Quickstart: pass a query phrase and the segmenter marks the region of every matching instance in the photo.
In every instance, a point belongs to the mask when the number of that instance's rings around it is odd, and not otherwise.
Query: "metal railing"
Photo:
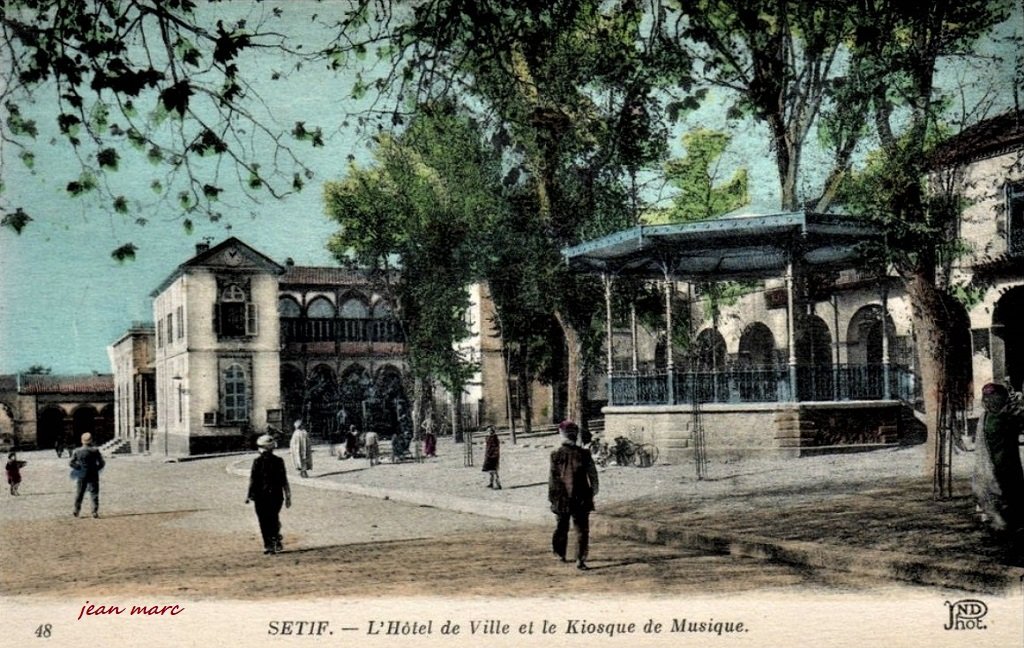
[[[297,342],[302,343],[315,342],[403,342],[403,337],[397,321],[385,319],[337,318],[281,318],[281,338],[283,342]]]
[[[920,402],[920,382],[911,370],[894,364],[888,367],[889,389],[885,389],[886,366],[880,364],[864,365],[796,366],[796,399],[792,398],[790,367],[738,368],[704,372],[675,371],[615,372],[610,376],[609,405],[656,405],[698,403],[757,403],[823,401],[829,402],[863,400],[902,400],[912,405]]]

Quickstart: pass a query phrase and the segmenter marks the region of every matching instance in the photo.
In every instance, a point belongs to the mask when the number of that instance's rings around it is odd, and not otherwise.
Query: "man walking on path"
[[[312,446],[310,442],[308,432],[303,428],[301,419],[294,421],[294,431],[290,441],[290,451],[294,465],[300,476],[304,478],[308,477],[308,471],[312,469]]]
[[[586,563],[589,545],[589,513],[594,510],[594,498],[598,492],[598,474],[590,452],[576,445],[579,429],[572,421],[565,421],[559,426],[563,444],[551,454],[549,481],[549,500],[552,512],[557,516],[556,528],[552,537],[552,547],[555,554],[564,562],[566,558],[570,518],[576,529],[577,540],[576,567],[581,570],[589,569]]]
[[[284,461],[272,452],[276,444],[271,436],[264,434],[256,441],[260,454],[253,462],[250,477],[248,492],[245,503],[254,502],[264,546],[264,554],[272,554],[282,551],[282,537],[280,533],[281,526],[279,517],[282,503],[290,509],[291,497]]]
[[[495,489],[502,489],[499,475],[500,459],[500,440],[493,425],[488,427],[488,435],[485,440],[484,464],[481,471],[489,473],[489,481],[488,488]]]
[[[99,475],[106,464],[99,449],[92,446],[92,434],[84,433],[81,437],[81,446],[72,453],[69,465],[72,469],[72,474],[76,480],[76,495],[74,503],[73,515],[78,518],[86,490],[90,491],[92,502],[92,517],[99,518]]]

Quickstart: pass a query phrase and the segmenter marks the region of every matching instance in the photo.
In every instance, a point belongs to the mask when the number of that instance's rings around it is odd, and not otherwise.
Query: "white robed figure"
[[[308,433],[302,425],[302,419],[294,421],[294,431],[292,435],[289,447],[292,460],[296,469],[303,478],[308,477],[308,471],[312,469],[312,447],[310,442]]]

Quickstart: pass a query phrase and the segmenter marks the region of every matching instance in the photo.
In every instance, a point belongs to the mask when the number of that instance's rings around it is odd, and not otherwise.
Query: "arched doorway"
[[[695,340],[695,356],[696,370],[702,372],[726,370],[726,344],[724,338],[717,330],[708,328],[700,332]]]
[[[308,385],[307,426],[311,436],[333,442],[337,437],[337,426],[336,415],[339,408],[338,387],[335,371],[328,365],[319,363],[311,372]]]
[[[370,396],[371,379],[365,369],[361,365],[355,364],[345,369],[339,382],[340,407],[345,411],[345,417],[346,425],[354,425],[361,431],[366,429],[367,423],[363,404]]]
[[[112,404],[107,404],[101,409],[96,420],[94,435],[96,440],[96,444],[99,445],[106,443],[114,438],[114,408]]]
[[[862,306],[851,318],[847,333],[847,363],[853,365],[880,365],[883,361],[882,307],[876,304]],[[895,326],[891,317],[886,317],[886,331],[891,345],[896,338]]]
[[[281,364],[281,385],[283,416],[283,423],[286,431],[293,429],[294,420],[301,419],[305,402],[304,396],[305,392],[305,382],[302,372],[294,366],[289,364]]]
[[[737,362],[741,366],[751,368],[767,368],[775,366],[775,339],[768,326],[760,322],[753,322],[746,327],[740,337]]]
[[[761,322],[753,322],[746,327],[741,335],[739,343],[737,363],[739,370],[735,378],[742,402],[771,402],[777,400],[777,377],[774,371],[776,360],[776,353],[774,336],[768,326]]]
[[[1005,380],[1015,391],[1021,391],[1024,384],[1024,324],[1024,286],[1017,286],[1004,293],[996,303],[993,313],[992,333],[994,338],[992,347],[993,377],[997,380]]]
[[[98,416],[97,410],[92,405],[83,405],[78,407],[73,411],[72,420],[73,436],[76,441],[80,438],[82,434],[89,433],[93,435],[95,444],[99,445],[97,420]]]
[[[6,403],[0,403],[0,442],[13,444],[16,438],[14,424],[13,408]]]
[[[800,318],[796,324],[795,351],[797,366],[797,396],[800,401],[830,401],[835,399],[834,384],[832,338],[827,324],[818,315],[808,314]]]
[[[407,435],[413,434],[410,408],[406,396],[401,373],[399,369],[391,365],[386,365],[378,370],[376,379],[374,383],[378,410],[381,423],[385,428],[386,433],[393,434],[400,431]]]
[[[40,449],[51,449],[56,447],[58,439],[76,446],[77,444],[71,437],[70,430],[65,431],[65,412],[57,406],[49,406],[38,415],[37,424],[36,446]]]

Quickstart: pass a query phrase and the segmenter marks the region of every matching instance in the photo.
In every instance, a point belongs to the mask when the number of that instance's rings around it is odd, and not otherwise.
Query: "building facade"
[[[115,422],[114,429],[115,437],[129,442],[133,452],[149,452],[153,441],[153,436],[158,422],[156,418],[155,379],[155,326],[148,322],[135,322],[124,335],[108,348],[108,355],[114,374]]]
[[[17,374],[0,376],[0,443],[6,446],[27,449],[43,449],[78,445],[80,436],[87,432],[92,434],[97,443],[102,444],[114,438],[114,401],[113,376],[108,374],[66,375]]]
[[[152,293],[155,336],[154,356],[156,413],[159,429],[153,443],[167,454],[186,455],[249,447],[252,437],[281,421],[279,335],[279,321],[276,313],[279,278],[285,268],[233,237],[212,248],[200,244],[196,256],[182,264]]]

